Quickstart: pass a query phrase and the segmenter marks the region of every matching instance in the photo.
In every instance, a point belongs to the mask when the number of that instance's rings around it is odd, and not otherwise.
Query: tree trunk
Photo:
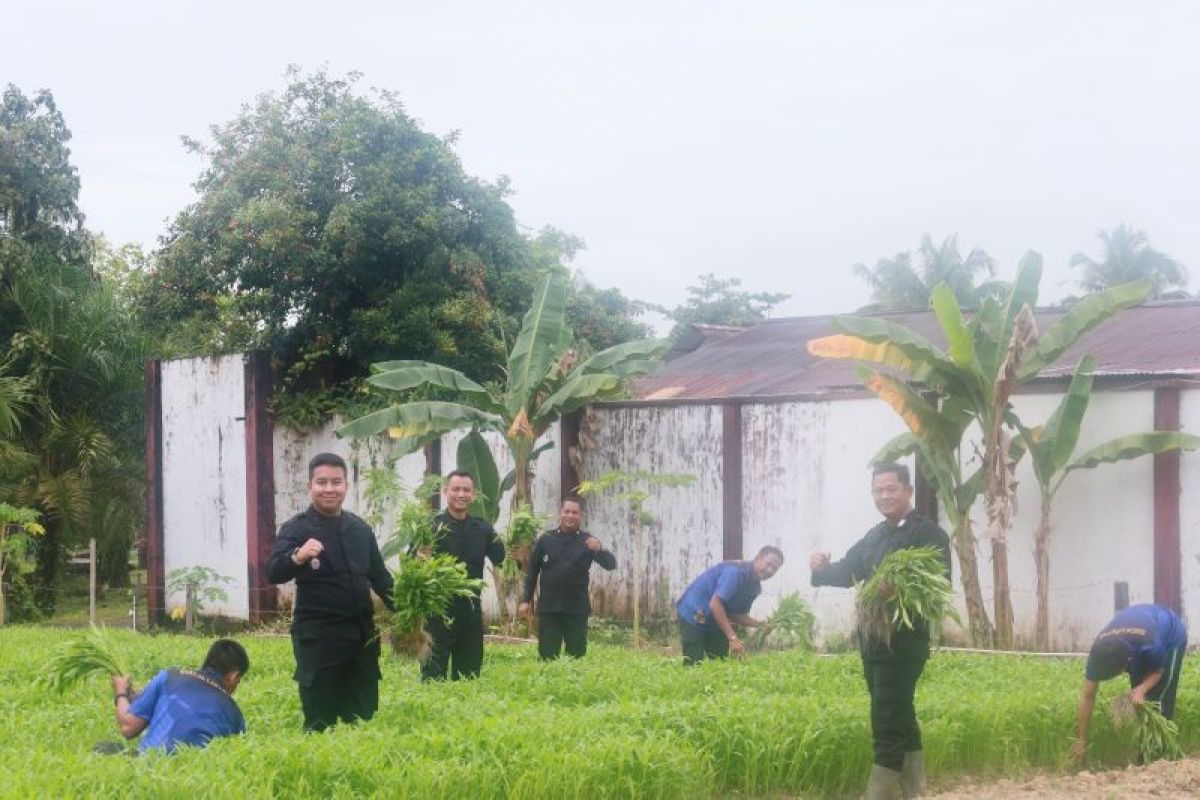
[[[971,523],[968,515],[963,513],[954,532],[953,542],[960,566],[960,578],[964,592],[972,644],[977,647],[989,648],[993,646],[994,638],[994,631],[988,617],[982,594],[976,551],[976,542],[971,529]]]
[[[640,595],[643,582],[644,562],[644,527],[641,517],[641,508],[635,508],[633,512],[635,531],[635,552],[633,606],[633,644],[635,648],[641,647],[641,638]]]
[[[1043,496],[1041,507],[1041,515],[1035,537],[1035,559],[1037,578],[1036,647],[1041,651],[1046,652],[1050,650],[1048,613],[1049,571],[1049,546],[1052,530],[1050,522],[1051,500]]]
[[[992,543],[993,573],[993,611],[995,623],[995,642],[998,649],[1010,651],[1013,647],[1013,613],[1009,585],[1007,541],[994,539]]]

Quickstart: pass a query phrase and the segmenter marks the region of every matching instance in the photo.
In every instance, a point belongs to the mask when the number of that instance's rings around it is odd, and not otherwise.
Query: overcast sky
[[[1183,261],[1200,278],[1200,46],[1200,5],[1192,2],[545,2],[288,2],[10,3],[0,15],[0,83],[52,90],[68,122],[88,225],[116,242],[137,241],[153,247],[171,217],[188,203],[202,163],[180,146],[180,135],[203,136],[259,93],[283,87],[286,64],[364,72],[362,84],[395,90],[428,131],[462,133],[457,149],[468,171],[486,179],[510,175],[518,220],[532,231],[548,223],[584,238],[588,248],[576,263],[595,284],[673,306],[702,272],[743,279],[745,288],[792,293],[775,315],[841,313],[868,302],[868,288],[850,274],[850,265],[915,247],[922,234],[958,234],[961,247],[982,246],[1000,260],[1000,277],[1009,277],[1022,251],[1036,248],[1047,260],[1043,299],[1069,292],[1068,259],[1077,249],[1097,254],[1099,230],[1126,221],[1147,231],[1154,246]]]

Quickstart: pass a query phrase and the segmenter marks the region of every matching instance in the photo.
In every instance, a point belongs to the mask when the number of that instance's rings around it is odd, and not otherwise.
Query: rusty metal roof
[[[770,320],[743,331],[719,337],[705,337],[693,351],[679,355],[637,383],[636,394],[640,400],[665,402],[835,394],[860,387],[854,362],[812,357],[805,348],[808,340],[835,333],[832,315]],[[1082,356],[1090,353],[1097,361],[1096,375],[1153,378],[1200,376],[1200,300],[1152,302],[1124,311],[1091,331],[1041,374],[1044,379],[1067,379]],[[916,330],[938,345],[945,343],[933,311],[919,312],[873,314]],[[1062,309],[1042,309],[1036,312],[1038,330],[1044,331],[1066,312]]]

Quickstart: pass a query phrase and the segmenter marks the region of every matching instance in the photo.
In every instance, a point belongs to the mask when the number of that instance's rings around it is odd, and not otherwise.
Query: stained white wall
[[[1181,458],[1181,494],[1180,509],[1182,573],[1182,605],[1185,618],[1192,622],[1200,620],[1200,452],[1184,453]],[[1194,434],[1200,434],[1200,391],[1196,390],[1181,391],[1180,406],[1181,430]],[[1200,633],[1193,633],[1191,639],[1200,641]]]
[[[596,409],[589,433],[596,446],[583,452],[583,479],[595,478],[612,470],[694,475],[697,479],[691,487],[651,489],[644,508],[656,520],[646,528],[645,579],[640,589],[642,609],[647,616],[672,616],[674,601],[694,576],[722,558],[721,410],[719,406],[676,406]],[[597,568],[592,571],[592,600],[596,613],[627,617],[631,613],[634,572],[634,539],[627,503],[600,496],[588,499],[585,525],[618,559],[618,569],[609,573]]]
[[[233,580],[223,586],[229,602],[205,604],[205,612],[243,618],[248,616],[245,425],[244,420],[244,363],[241,354],[216,358],[194,358],[162,362],[162,422],[164,557],[165,575],[179,568],[206,566]],[[166,596],[167,608],[184,605],[182,592]]]

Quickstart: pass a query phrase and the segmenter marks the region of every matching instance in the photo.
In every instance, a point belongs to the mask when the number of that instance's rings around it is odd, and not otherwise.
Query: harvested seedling
[[[957,614],[951,604],[952,586],[939,550],[934,547],[901,548],[887,555],[880,563],[871,578],[860,585],[857,601],[859,635],[867,639],[890,644],[892,633],[898,628],[915,629],[917,625],[926,624],[935,627],[947,616],[957,620]]]
[[[428,658],[430,640],[424,628],[426,620],[438,615],[448,620],[447,609],[455,598],[476,598],[482,589],[483,581],[468,577],[466,566],[451,555],[441,554],[425,558],[414,556],[401,558],[401,568],[394,574],[395,582],[393,592],[395,609],[385,630],[395,651],[423,661]]]
[[[797,591],[783,597],[773,613],[769,616],[764,625],[758,627],[749,638],[749,644],[752,650],[799,648],[808,651],[813,649],[813,633],[816,619],[814,614]]]
[[[97,675],[108,677],[116,675],[130,675],[130,670],[126,662],[115,649],[102,629],[93,626],[88,632],[63,644],[49,662],[42,680],[48,688],[60,694],[78,682]]]

